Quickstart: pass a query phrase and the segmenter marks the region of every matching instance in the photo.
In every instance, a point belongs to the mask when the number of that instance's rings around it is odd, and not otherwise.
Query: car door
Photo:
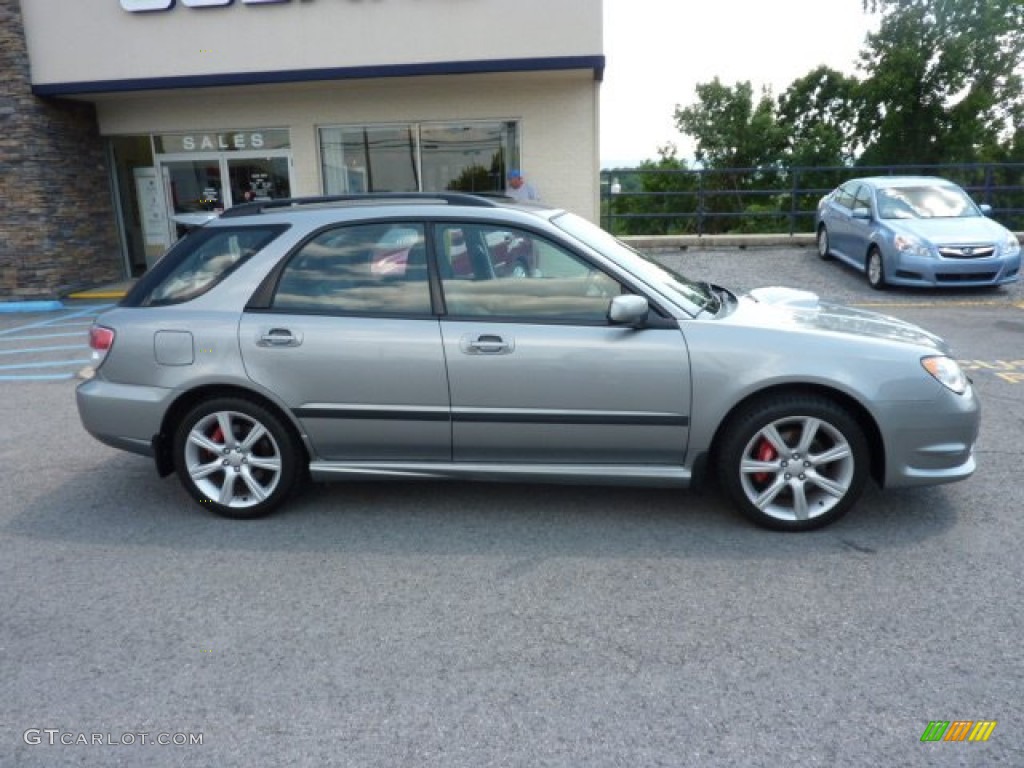
[[[321,460],[451,460],[451,436],[448,387],[438,318],[432,313],[426,265],[425,228],[422,223],[392,222],[341,226],[319,233],[288,257],[266,306],[248,307],[240,323],[239,339],[246,371],[253,380],[277,394],[301,422]]]
[[[830,245],[834,253],[847,261],[851,250],[851,221],[856,189],[859,183],[847,182],[838,189],[827,207],[827,211],[824,220],[829,235]]]
[[[483,462],[574,464],[682,464],[689,428],[690,388],[687,347],[677,324],[666,319],[643,329],[614,326],[606,318],[611,298],[625,290],[622,284],[564,245],[532,233],[499,225],[437,224],[434,238],[446,310],[441,325],[451,393],[454,461]],[[517,254],[514,263],[527,265],[522,269],[504,267],[511,253]]]
[[[871,189],[866,184],[861,184],[855,191],[848,228],[848,239],[847,252],[852,263],[860,267],[864,267],[868,248],[876,225]],[[854,216],[853,211],[868,212],[867,216]]]

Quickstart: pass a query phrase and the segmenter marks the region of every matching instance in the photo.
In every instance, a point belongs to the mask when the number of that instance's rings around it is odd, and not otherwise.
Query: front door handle
[[[301,344],[301,334],[295,333],[286,328],[275,327],[267,329],[261,331],[257,341],[257,346],[268,347],[293,347]]]
[[[481,334],[477,336],[464,336],[460,341],[460,349],[467,354],[485,354],[489,355],[508,354],[514,350],[514,341],[495,334]]]

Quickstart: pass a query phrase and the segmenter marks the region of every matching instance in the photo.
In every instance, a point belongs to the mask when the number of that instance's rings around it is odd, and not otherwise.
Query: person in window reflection
[[[518,201],[540,201],[540,196],[535,187],[526,181],[521,171],[517,169],[509,170],[507,175],[508,183],[506,190],[506,195]]]

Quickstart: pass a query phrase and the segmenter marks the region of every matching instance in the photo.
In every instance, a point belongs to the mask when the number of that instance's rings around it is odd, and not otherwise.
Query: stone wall
[[[19,0],[0,0],[0,300],[59,297],[73,290],[122,279],[123,273],[108,172],[93,105],[65,100],[46,100],[33,96]]]

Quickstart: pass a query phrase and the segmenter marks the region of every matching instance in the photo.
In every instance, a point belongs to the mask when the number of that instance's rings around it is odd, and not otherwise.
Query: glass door
[[[232,156],[226,160],[230,197],[227,205],[236,205],[246,202],[259,201],[291,197],[291,188],[289,168],[290,162],[287,156],[240,157]]]

